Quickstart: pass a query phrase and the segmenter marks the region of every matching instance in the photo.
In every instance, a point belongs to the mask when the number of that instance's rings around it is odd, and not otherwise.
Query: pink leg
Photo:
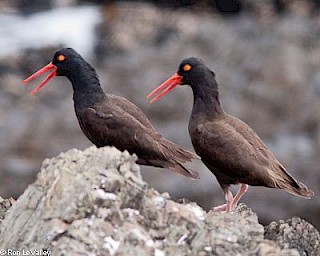
[[[221,211],[225,211],[226,209],[226,204],[224,204],[222,205],[216,206],[212,208],[212,211],[217,212]]]
[[[233,196],[230,190],[227,190],[225,194],[225,196],[226,204],[225,204],[218,206],[212,208],[212,209],[214,212],[223,211],[230,212],[232,210],[233,200]]]
[[[214,212],[223,211],[230,212],[236,207],[243,195],[247,192],[248,188],[248,185],[246,184],[241,183],[240,182],[238,191],[234,198],[233,197],[232,193],[228,190],[226,191],[225,196],[226,204],[225,204],[211,208]]]
[[[231,212],[231,211],[233,207],[233,203],[234,199],[233,198],[232,192],[228,190],[225,195],[226,205],[226,212]]]
[[[232,207],[233,208],[235,208],[242,197],[247,191],[248,189],[248,185],[246,184],[241,183],[240,182],[238,191],[233,200]]]

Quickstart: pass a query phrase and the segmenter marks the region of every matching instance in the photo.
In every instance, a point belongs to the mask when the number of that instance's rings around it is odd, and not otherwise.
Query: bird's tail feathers
[[[308,199],[310,199],[313,195],[314,197],[314,193],[312,190],[308,189],[308,187],[304,184],[298,181],[294,181],[296,182],[298,186],[289,185],[287,184],[281,188],[287,192],[297,196],[302,197]]]
[[[184,149],[181,147],[165,139],[161,141],[162,149],[163,154],[168,156],[168,162],[172,163],[167,167],[167,168],[175,172],[177,172],[181,174],[190,178],[197,179],[199,179],[199,173],[195,171],[188,168],[183,163],[190,162],[194,159],[200,159],[200,157],[194,153]]]
[[[298,181],[292,176],[287,172],[283,166],[280,166],[283,172],[282,171],[281,175],[277,176],[275,181],[276,187],[285,190],[285,191],[294,195],[308,199],[310,199],[313,195],[314,197],[314,192],[307,187],[306,185],[301,182]]]
[[[170,166],[166,167],[169,169],[174,172],[181,174],[187,177],[195,180],[200,178],[199,175],[199,173],[191,169],[184,166],[183,164],[177,163],[177,164]]]
[[[174,156],[174,158],[177,162],[181,163],[190,162],[193,160],[191,159],[199,159],[201,158],[197,155],[196,154],[184,149],[181,147],[167,140],[162,140],[161,143],[163,150],[161,151],[165,154],[169,154],[170,156]]]
[[[192,170],[184,165],[184,163],[193,161],[191,159],[200,159],[200,157],[194,153],[184,149],[177,145],[165,139],[161,139],[163,140],[157,142],[161,152],[163,158],[153,159],[155,160],[147,159],[148,163],[154,166],[163,167],[161,168],[166,168],[172,171],[183,175],[189,178],[195,179],[199,179],[199,175],[197,171]]]
[[[140,164],[145,165],[149,165],[162,168],[166,168],[176,173],[178,173],[189,178],[194,179],[199,179],[199,173],[186,167],[182,164],[180,163],[176,163],[164,160],[157,159],[151,160],[138,159],[137,163]]]

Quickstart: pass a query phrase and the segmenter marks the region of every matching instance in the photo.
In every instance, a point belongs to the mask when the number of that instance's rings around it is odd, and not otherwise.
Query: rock
[[[296,248],[300,253],[300,255],[320,255],[320,235],[318,231],[309,223],[302,219],[298,217],[294,217],[286,221],[281,220],[276,222],[272,222],[267,226],[265,228],[265,237],[270,240],[277,241],[280,243],[281,248]]]
[[[207,213],[195,203],[186,202],[180,203],[174,202],[166,192],[162,194],[151,188],[142,180],[139,168],[135,163],[136,157],[109,147],[98,149],[93,146],[83,151],[73,149],[54,158],[45,160],[35,182],[29,186],[16,202],[0,199],[0,214],[13,203],[0,226],[0,248],[6,250],[13,249],[19,251],[26,250],[41,250],[52,255],[158,255],[271,255],[307,255],[314,255],[318,252],[320,239],[319,232],[308,223],[298,218],[293,218],[285,222],[272,223],[265,229],[258,221],[257,214],[241,203],[233,213]]]
[[[6,213],[15,201],[12,197],[8,199],[3,199],[1,196],[0,199],[0,225],[2,220],[3,220]]]

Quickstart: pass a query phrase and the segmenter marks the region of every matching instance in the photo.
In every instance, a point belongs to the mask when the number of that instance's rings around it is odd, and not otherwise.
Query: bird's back
[[[222,187],[232,184],[243,183],[251,185],[271,187],[284,189],[291,193],[307,197],[311,195],[303,184],[295,180],[285,169],[263,142],[253,129],[250,128],[246,123],[235,117],[224,113],[214,118],[205,118],[190,122],[189,131],[196,153],[201,157],[203,161],[216,176]]]
[[[79,122],[82,129],[86,136],[98,147],[109,146],[114,146],[122,151],[126,150],[131,154],[135,153],[138,157],[138,163],[141,164],[167,168],[180,173],[186,176],[195,178],[199,176],[197,173],[182,166],[182,164],[195,158],[199,158],[196,155],[165,139],[155,130],[146,116],[141,109],[126,99],[122,97],[107,94],[106,98],[85,109],[81,114],[79,118]]]

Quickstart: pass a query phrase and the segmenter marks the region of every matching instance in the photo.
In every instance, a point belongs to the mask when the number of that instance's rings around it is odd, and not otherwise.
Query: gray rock
[[[318,231],[309,223],[302,219],[298,217],[294,217],[286,221],[281,220],[276,222],[272,222],[267,226],[265,228],[265,236],[266,238],[280,243],[281,248],[296,248],[300,253],[300,255],[320,255],[320,235]]]
[[[13,198],[5,199],[4,200],[1,196],[0,199],[0,225],[2,220],[3,220],[6,213],[15,201]]]
[[[148,186],[141,178],[139,168],[135,163],[136,157],[109,147],[99,149],[91,147],[83,151],[73,149],[54,158],[45,160],[35,182],[28,187],[23,194],[10,208],[0,226],[0,248],[6,250],[47,250],[53,255],[155,255],[159,256],[170,255],[281,255],[291,256],[304,255],[305,250],[309,256],[318,252],[320,239],[318,231],[310,224],[298,218],[294,218],[280,224],[272,223],[265,229],[258,221],[257,214],[241,203],[233,213],[207,213],[195,203],[179,203],[172,201],[167,193],[161,194]],[[0,200],[1,207],[7,209],[11,205],[3,207],[4,200]]]

